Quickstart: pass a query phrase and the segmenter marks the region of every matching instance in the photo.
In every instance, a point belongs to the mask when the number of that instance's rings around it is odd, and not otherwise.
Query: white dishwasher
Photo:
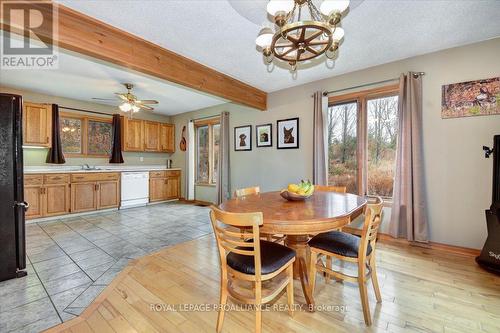
[[[125,208],[141,206],[147,205],[149,202],[149,172],[121,172],[121,204],[120,208]]]

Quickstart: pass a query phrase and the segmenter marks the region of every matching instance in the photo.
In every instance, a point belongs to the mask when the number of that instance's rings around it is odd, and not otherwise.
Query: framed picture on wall
[[[252,128],[251,124],[246,126],[234,127],[234,147],[235,151],[251,151],[252,149]]]
[[[257,125],[256,128],[256,146],[259,147],[272,147],[272,124],[265,124],[263,125]]]
[[[295,149],[299,148],[299,118],[289,118],[291,119],[277,120],[277,149]]]

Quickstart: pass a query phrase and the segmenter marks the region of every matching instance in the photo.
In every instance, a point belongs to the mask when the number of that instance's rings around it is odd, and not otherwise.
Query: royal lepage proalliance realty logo
[[[15,1],[1,0],[1,13],[2,31],[0,57],[0,69],[4,70],[11,69],[58,69],[58,56],[56,44],[58,31],[57,12],[57,6],[48,1]]]

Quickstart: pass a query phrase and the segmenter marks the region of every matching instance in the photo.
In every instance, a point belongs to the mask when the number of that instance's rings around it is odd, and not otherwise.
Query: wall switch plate
[[[144,162],[144,157],[141,156],[140,158],[140,162]]]

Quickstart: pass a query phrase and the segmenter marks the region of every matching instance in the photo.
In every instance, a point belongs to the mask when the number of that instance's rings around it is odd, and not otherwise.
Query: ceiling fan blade
[[[92,98],[92,100],[108,101],[114,101],[115,103],[116,99],[102,98]]]
[[[116,96],[124,101],[127,101],[128,103],[128,99],[126,95],[126,94],[119,93],[115,93]]]
[[[155,109],[151,107],[146,105],[138,104],[137,106],[141,109],[148,111],[152,111]]]
[[[156,100],[138,100],[134,103],[143,104],[158,104],[160,103]]]

